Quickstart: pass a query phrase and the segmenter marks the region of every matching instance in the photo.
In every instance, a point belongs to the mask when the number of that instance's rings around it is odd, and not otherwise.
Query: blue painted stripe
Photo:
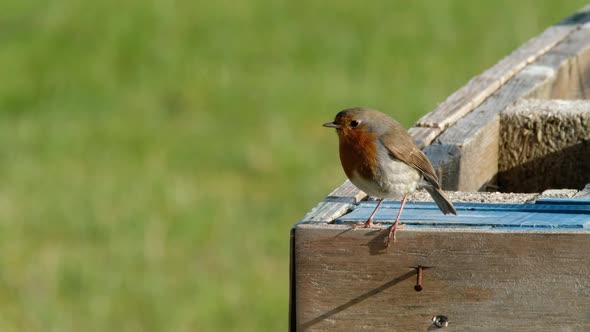
[[[536,201],[535,204],[546,204],[567,205],[585,205],[590,206],[590,199],[582,198],[577,199],[565,198],[541,198]]]
[[[560,203],[518,204],[466,203],[454,203],[459,215],[443,215],[434,202],[407,202],[399,222],[407,225],[414,226],[488,228],[521,229],[590,229],[590,204],[567,204]],[[336,223],[359,222],[365,221],[375,208],[376,202],[372,201],[356,204],[352,211],[338,219]],[[387,201],[381,205],[373,221],[384,223],[392,223],[399,208],[399,202]]]
[[[563,213],[590,213],[590,203],[586,204],[571,204],[553,203],[531,204],[505,203],[453,203],[457,211],[511,211],[534,212]],[[407,202],[405,207],[412,205],[412,209],[430,209],[437,208],[434,202]],[[398,209],[400,205],[400,201],[384,201],[380,208]],[[367,206],[374,208],[378,202],[375,201],[362,201],[356,205],[360,207]]]

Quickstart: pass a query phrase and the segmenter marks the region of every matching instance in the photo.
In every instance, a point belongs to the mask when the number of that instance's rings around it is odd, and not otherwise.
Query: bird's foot
[[[355,229],[359,227],[364,228],[372,228],[377,226],[378,225],[371,220],[373,219],[370,219],[363,223],[357,223],[352,227]]]
[[[371,228],[375,226],[375,223],[373,223],[372,219],[370,219],[365,222],[363,227],[366,228]]]
[[[386,248],[387,246],[388,248],[391,243],[395,243],[396,239],[396,234],[398,227],[398,221],[396,220],[392,226],[390,228],[386,244]]]

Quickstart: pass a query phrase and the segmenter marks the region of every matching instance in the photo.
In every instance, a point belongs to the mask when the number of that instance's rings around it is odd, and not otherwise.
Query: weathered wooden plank
[[[348,180],[332,192],[315,207],[305,215],[301,222],[317,222],[332,221],[346,212],[347,212],[351,205],[359,201],[367,195],[357,188]]]
[[[582,27],[590,20],[590,6],[584,8],[578,12],[554,26],[550,27],[539,35],[531,39],[509,55],[481,74],[472,79],[463,87],[454,93],[432,111],[424,116],[417,122],[417,126],[424,127],[433,127],[445,129],[473,110],[507,81],[535,60],[561,42],[573,32]]]
[[[449,328],[453,331],[521,331],[590,330],[590,278],[589,233],[585,231],[533,232],[506,232],[481,229],[475,230],[401,228],[392,247],[385,249],[386,231],[360,229],[352,230],[347,226],[331,225],[327,226],[301,225],[295,229],[295,259],[297,263],[294,279],[296,291],[296,312],[294,325],[298,330],[315,331],[367,330],[376,331],[426,331],[434,328],[431,320],[434,315],[446,315],[449,320]],[[416,275],[414,267],[419,265],[431,268],[423,270],[422,292],[415,291]]]
[[[573,33],[564,41],[516,76],[487,100],[471,114],[467,115],[454,126],[441,134],[437,140],[440,146],[434,145],[437,149],[452,150],[452,147],[444,147],[444,145],[453,145],[461,147],[461,151],[447,156],[429,149],[429,154],[438,155],[430,158],[433,164],[441,164],[445,167],[436,171],[446,175],[441,183],[445,189],[470,191],[478,190],[495,180],[493,175],[498,172],[497,163],[493,160],[499,155],[496,146],[501,143],[496,140],[498,113],[513,102],[521,98],[577,97],[587,92],[580,75],[590,76],[590,69],[585,69],[583,74],[571,74],[580,72],[575,61],[580,55],[585,59],[587,52],[590,59],[590,27],[585,26]],[[459,176],[453,176],[459,172],[463,173]],[[442,156],[444,160],[437,160]],[[477,164],[476,168],[470,166]]]
[[[440,135],[429,150],[429,156],[433,164],[439,165],[443,168],[437,171],[446,175],[441,184],[443,188],[462,191],[477,191],[493,182],[498,171],[499,135],[500,128],[499,113],[516,100],[527,97],[551,83],[555,76],[555,71],[552,67],[530,65],[505,84],[482,104]],[[446,156],[442,153],[434,153],[433,149],[437,149],[439,146],[446,150],[451,150],[444,145],[450,145],[458,147],[460,151]]]
[[[500,77],[488,77],[481,75],[472,79],[463,87],[455,92],[439,105],[431,112],[420,118],[415,126],[424,127],[431,127],[438,128],[442,130],[454,123],[477,106],[500,87]]]
[[[442,215],[435,203],[427,202],[408,202],[405,207],[400,222],[406,227],[422,226],[427,225],[431,227],[460,227],[464,228],[483,227],[498,229],[521,229],[528,228],[532,229],[547,228],[553,229],[564,228],[590,228],[590,201],[583,200],[545,199],[536,204],[509,204],[487,203],[454,203],[458,215]],[[338,218],[337,223],[355,223],[366,220],[375,208],[377,202],[363,202],[356,205],[353,211]],[[383,203],[374,217],[374,221],[389,226],[394,220],[400,205],[399,202],[392,202],[388,201]]]
[[[574,206],[581,206],[585,213],[589,213],[588,208],[590,205],[590,199],[586,199],[581,197],[575,197],[575,195],[570,198],[552,198],[554,197],[547,198],[543,197],[537,200],[536,204],[552,205],[567,206],[569,207]]]
[[[443,132],[437,141],[443,144],[454,144],[459,145],[468,142],[468,140],[480,133],[482,127],[484,127],[503,110],[509,105],[522,98],[527,98],[535,91],[541,87],[550,84],[555,77],[556,71],[552,67],[531,65],[517,75],[493,95],[491,96],[471,114],[462,119],[454,126]]]
[[[590,95],[590,25],[585,25],[574,32],[564,40],[538,59],[536,64],[541,65],[547,65],[558,69],[558,74],[547,98],[552,99],[587,99]]]
[[[505,82],[534,60],[538,56],[545,52],[552,46],[567,36],[572,31],[560,27],[556,30],[562,33],[557,34],[551,33],[552,38],[548,40],[548,44],[538,50],[539,54],[535,56],[535,53],[523,52],[515,52],[482,74],[472,79],[463,87],[447,98],[444,102],[437,106],[434,110],[418,120],[417,126],[426,127],[432,127],[445,129],[473,110],[498,89]],[[552,28],[548,29],[553,32]],[[536,47],[538,43],[534,43]]]
[[[461,150],[458,146],[451,144],[433,144],[426,146],[423,150],[431,162],[441,185],[446,190],[457,191],[459,188]]]
[[[412,136],[418,147],[421,149],[430,144],[442,131],[441,129],[437,128],[415,127],[411,127],[413,128],[408,129],[410,136]]]

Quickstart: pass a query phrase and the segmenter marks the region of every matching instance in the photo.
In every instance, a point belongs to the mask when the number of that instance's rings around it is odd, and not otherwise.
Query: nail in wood
[[[417,269],[417,281],[415,287],[414,286],[415,291],[422,291],[423,287],[422,286],[422,275],[423,267],[421,266],[419,266],[415,269]]]

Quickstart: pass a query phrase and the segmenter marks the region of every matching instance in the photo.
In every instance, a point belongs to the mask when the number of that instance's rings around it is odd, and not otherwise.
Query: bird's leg
[[[395,238],[398,222],[400,217],[406,201],[407,195],[407,194],[402,197],[400,208],[398,212],[395,220],[392,226],[391,226],[388,238],[387,245],[388,247],[392,239],[394,243],[396,238],[396,236]]]
[[[377,210],[383,201],[383,198],[381,198],[373,211],[367,220],[364,225],[365,228],[370,228],[374,226],[373,219],[374,215],[375,215]]]

